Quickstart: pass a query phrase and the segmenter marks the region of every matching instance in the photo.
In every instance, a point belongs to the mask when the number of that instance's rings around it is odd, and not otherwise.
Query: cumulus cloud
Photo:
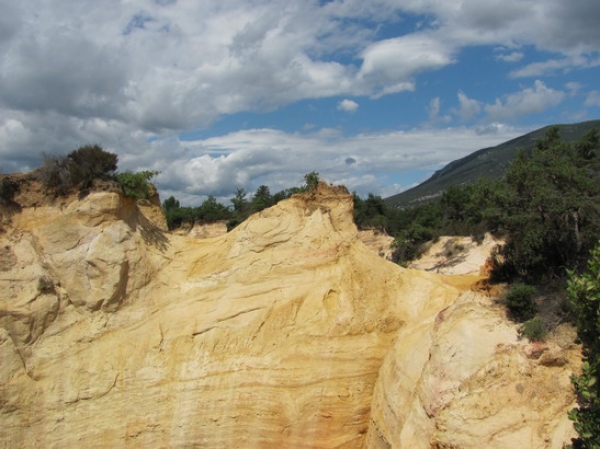
[[[505,54],[500,54],[496,56],[496,59],[506,62],[517,62],[521,60],[524,56],[523,52],[516,51],[511,53]]]
[[[414,170],[434,171],[449,162],[482,148],[498,144],[517,136],[529,129],[497,125],[493,132],[484,133],[465,128],[448,128],[443,130],[421,129],[362,134],[352,137],[346,137],[330,130],[318,131],[308,134],[287,133],[272,129],[256,129],[233,132],[222,136],[192,141],[153,142],[161,173],[156,182],[163,196],[179,191],[177,197],[196,204],[203,196],[211,194],[220,197],[232,196],[238,186],[252,192],[261,184],[268,184],[274,191],[301,184],[304,174],[317,169],[321,176],[331,182],[344,184],[360,194],[389,192],[389,180],[394,176]],[[397,190],[409,187],[405,185],[393,188]]]
[[[459,107],[452,110],[452,112],[460,117],[461,121],[465,122],[470,120],[477,116],[480,112],[482,108],[481,104],[479,101],[469,98],[464,92],[460,91],[458,93]]]
[[[422,72],[439,69],[452,63],[453,59],[452,55],[453,49],[445,45],[443,41],[426,34],[420,33],[381,41],[368,46],[362,53],[363,62],[358,75],[360,82],[376,88],[375,97],[385,94],[414,89],[413,77]]]
[[[338,103],[338,110],[339,110],[347,112],[354,112],[359,109],[359,104],[353,100],[345,99]]]
[[[440,97],[436,97],[431,100],[429,104],[428,113],[430,123],[433,124],[440,122],[444,123],[448,123],[451,119],[448,115],[440,116],[441,104]]]
[[[396,93],[417,91],[429,81],[422,78],[460,62],[464,49],[478,46],[505,49],[499,59],[525,64],[512,73],[513,77],[537,76],[599,66],[600,4],[597,0],[562,1],[480,0],[449,1],[445,0],[346,0],[295,2],[285,0],[184,2],[171,0],[90,1],[0,0],[0,152],[3,171],[28,170],[39,164],[40,152],[67,152],[84,143],[97,143],[118,154],[122,169],[157,169],[163,171],[158,182],[175,192],[192,195],[227,192],[234,183],[249,185],[262,178],[285,185],[293,175],[314,170],[321,162],[334,177],[375,187],[367,171],[420,166],[406,162],[414,159],[429,167],[447,158],[446,152],[425,152],[426,146],[414,146],[425,153],[405,152],[404,165],[373,157],[371,149],[390,146],[395,152],[418,132],[406,134],[369,134],[347,137],[329,129],[298,135],[272,129],[225,133],[221,137],[192,142],[181,141],[178,135],[184,130],[206,129],[224,117],[243,112],[272,111],[301,100],[368,97],[378,98]],[[562,102],[564,94],[537,80],[531,88],[501,96],[494,103],[485,106],[459,92],[459,106],[452,112],[463,121],[473,120],[484,109],[490,121],[502,121],[544,110]],[[541,50],[554,52],[553,59],[532,63],[525,57],[517,61],[526,46],[529,54]],[[440,114],[440,99],[428,109],[433,123],[448,123],[450,116]],[[443,140],[449,146],[448,137],[461,137],[460,145],[474,150],[490,143],[465,146],[464,136],[483,136],[474,130],[460,134],[446,134]],[[358,101],[346,100],[339,105],[345,111],[357,110]],[[586,105],[596,105],[596,97],[590,93]],[[446,98],[434,90],[426,98]],[[345,163],[350,153],[356,163]],[[389,35],[390,30],[398,28],[398,35]],[[502,130],[496,137],[509,135]]]
[[[588,107],[600,106],[600,92],[595,90],[590,92],[589,93],[586,98],[585,102],[585,106]]]
[[[532,88],[526,88],[521,91],[507,95],[502,100],[497,98],[494,104],[489,104],[485,106],[485,111],[487,112],[489,120],[498,121],[512,120],[520,116],[542,112],[551,107],[556,106],[562,102],[566,95],[565,93],[548,87],[541,81],[537,79]]]

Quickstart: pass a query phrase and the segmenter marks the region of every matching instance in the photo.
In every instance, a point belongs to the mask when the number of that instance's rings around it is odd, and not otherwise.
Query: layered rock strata
[[[38,207],[15,212],[0,241],[0,447],[174,448],[298,447],[306,448],[427,447],[560,447],[573,433],[565,414],[574,401],[567,378],[578,366],[578,350],[569,343],[541,349],[537,359],[488,297],[460,287],[447,278],[397,266],[370,252],[358,238],[352,219],[352,197],[343,189],[320,185],[316,193],[299,195],[255,215],[228,234],[203,240],[169,234],[131,201],[114,192],[93,193],[62,208]],[[543,350],[555,363],[541,363]]]

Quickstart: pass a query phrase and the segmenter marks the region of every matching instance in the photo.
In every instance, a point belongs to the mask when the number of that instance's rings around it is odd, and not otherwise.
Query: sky
[[[163,200],[172,195],[185,205],[199,205],[209,194],[226,203],[239,187],[253,193],[262,184],[275,191],[303,184],[304,174],[315,171],[327,182],[343,184],[363,197],[370,193],[387,197],[416,185],[449,162],[550,124],[600,119],[600,2],[596,0],[138,0],[0,0],[0,173],[27,172],[43,164],[43,154],[65,154],[85,144],[96,144],[119,156],[119,171],[159,170],[155,182]]]

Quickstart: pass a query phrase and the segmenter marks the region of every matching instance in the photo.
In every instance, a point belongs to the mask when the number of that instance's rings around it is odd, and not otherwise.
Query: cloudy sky
[[[185,204],[196,205],[209,194],[225,200],[240,186],[251,192],[264,183],[273,191],[302,184],[304,174],[316,169],[327,181],[344,184],[352,191],[388,196],[418,183],[449,162],[484,147],[495,145],[541,126],[600,118],[600,0],[587,0],[57,0],[0,1],[0,173],[27,171],[41,165],[42,152],[64,154],[86,143],[96,143],[119,156],[120,170],[160,170],[156,182],[163,199],[173,194]]]

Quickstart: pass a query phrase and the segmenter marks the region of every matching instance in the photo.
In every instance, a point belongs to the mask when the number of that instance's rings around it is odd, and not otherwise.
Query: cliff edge
[[[503,311],[482,291],[463,286],[472,284],[417,270],[406,270],[377,256],[360,241],[352,219],[352,196],[344,189],[320,184],[315,192],[297,195],[255,215],[226,235],[202,240],[167,233],[152,217],[160,212],[147,210],[116,192],[95,192],[67,204],[24,207],[5,214],[0,248],[0,446],[31,448],[198,447],[221,448],[246,447],[358,448],[561,447],[574,433],[566,414],[575,402],[568,377],[579,368],[580,354],[567,331],[550,346],[518,341],[515,327],[504,319]]]

